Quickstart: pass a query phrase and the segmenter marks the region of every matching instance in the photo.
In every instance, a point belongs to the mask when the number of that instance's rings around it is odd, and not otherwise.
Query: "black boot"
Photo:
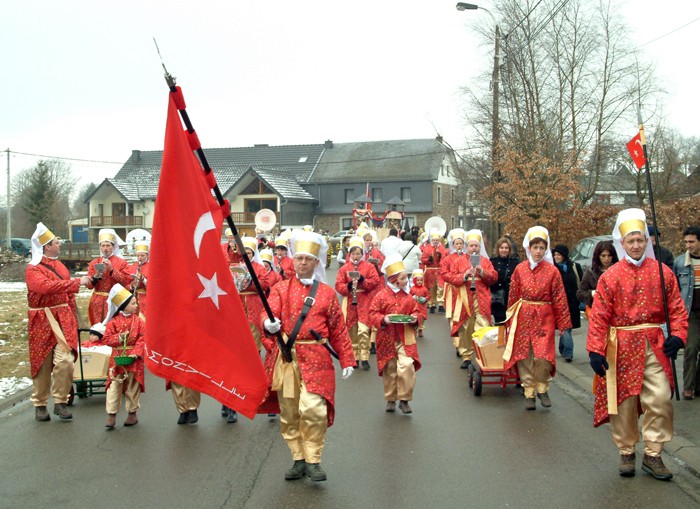
[[[198,414],[197,409],[193,409],[195,410],[191,410],[188,412],[187,421],[188,424],[193,424],[198,422]]]
[[[227,418],[227,423],[236,423],[238,419],[237,418],[237,411],[230,409]]]
[[[306,464],[306,473],[312,481],[316,482],[323,481],[327,480],[327,476],[324,470],[321,468],[320,463],[310,463]]]
[[[222,418],[227,418],[229,413],[229,408],[224,405],[222,405],[221,410],[221,414]]]
[[[177,423],[179,425],[183,425],[187,423],[188,417],[189,412],[185,411],[187,412],[180,413]]]
[[[294,480],[301,479],[305,474],[307,470],[307,466],[305,460],[295,460],[292,466],[285,474],[285,480]]]

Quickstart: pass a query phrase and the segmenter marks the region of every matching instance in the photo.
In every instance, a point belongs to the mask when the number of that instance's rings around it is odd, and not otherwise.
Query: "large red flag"
[[[637,132],[637,135],[630,140],[626,145],[627,148],[638,170],[645,166],[645,161],[644,152],[641,140],[641,134]]]
[[[267,388],[266,376],[226,259],[222,254],[220,243],[223,215],[206,182],[203,170],[190,147],[171,93],[170,96],[162,166],[153,226],[148,286],[149,304],[147,327],[147,350],[146,365],[156,375],[212,396],[223,404],[253,419]]]

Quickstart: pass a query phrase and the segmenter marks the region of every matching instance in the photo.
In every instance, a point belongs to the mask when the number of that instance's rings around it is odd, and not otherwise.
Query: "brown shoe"
[[[124,426],[132,426],[138,423],[138,420],[136,412],[130,412],[124,422]]]
[[[619,472],[620,476],[627,477],[631,477],[635,476],[635,463],[636,457],[635,452],[631,454],[624,454],[620,455],[620,461]]]
[[[421,337],[422,339],[423,335],[423,330],[419,330],[418,333],[418,337]]]
[[[69,411],[66,403],[56,403],[54,406],[53,414],[58,415],[61,420],[69,420],[73,417],[71,412]]]
[[[693,400],[695,396],[694,391],[690,390],[684,390],[682,394],[684,400]]]
[[[653,476],[655,479],[668,481],[672,479],[673,475],[663,462],[660,456],[651,456],[644,453],[642,465],[642,470]]]
[[[538,393],[537,396],[540,399],[542,407],[548,408],[552,406],[552,404],[547,392],[543,393]]]
[[[50,416],[49,414],[46,406],[38,406],[36,407],[35,408],[35,418],[36,420],[41,422],[50,421]]]
[[[526,400],[526,407],[525,405],[526,410],[535,410],[536,408],[536,401],[534,397],[532,398],[525,398]]]
[[[396,406],[396,405],[395,401],[387,401],[386,410],[386,412],[395,412]]]
[[[406,400],[401,400],[399,403],[399,409],[405,414],[413,413],[411,408]]]
[[[115,428],[116,420],[116,414],[108,414],[108,417],[105,426],[108,430],[112,430]]]

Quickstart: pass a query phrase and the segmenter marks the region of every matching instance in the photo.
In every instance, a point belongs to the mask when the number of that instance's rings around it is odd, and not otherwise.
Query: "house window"
[[[127,215],[129,216],[133,216],[134,214],[134,204],[132,203],[128,203],[127,206]]]
[[[442,198],[441,187],[438,186],[437,189],[437,203],[438,205],[442,203]]]
[[[274,194],[274,192],[269,188],[259,179],[255,179],[245,188],[241,194],[245,195],[266,194]]]
[[[345,189],[344,192],[345,200],[345,204],[353,204],[354,202],[354,189]]]
[[[342,218],[341,221],[341,230],[348,230],[353,228],[353,220],[350,216],[349,218]]]
[[[97,214],[101,219],[104,215],[104,204],[98,204]]]
[[[451,190],[451,204],[454,205],[455,203],[455,190],[453,187]]]
[[[372,199],[373,203],[381,203],[382,201],[382,189],[380,188],[372,188]]]
[[[244,199],[244,208],[245,212],[255,213],[263,209],[269,209],[276,212],[277,210],[277,198],[264,198],[262,199]]]
[[[411,188],[409,187],[402,187],[401,190],[401,200],[406,203],[412,202],[411,201]]]

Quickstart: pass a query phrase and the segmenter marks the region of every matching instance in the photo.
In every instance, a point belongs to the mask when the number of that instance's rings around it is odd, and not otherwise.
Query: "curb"
[[[673,439],[664,445],[664,451],[674,458],[675,462],[695,477],[700,478],[700,447],[691,441],[674,433]],[[585,374],[582,370],[570,363],[559,362],[560,358],[557,358],[557,373],[560,374],[568,380],[586,392],[590,393],[593,383],[593,376]]]
[[[0,414],[2,414],[9,410],[14,408],[26,401],[28,401],[31,395],[33,389],[32,385],[15,393],[3,399],[0,399]]]

